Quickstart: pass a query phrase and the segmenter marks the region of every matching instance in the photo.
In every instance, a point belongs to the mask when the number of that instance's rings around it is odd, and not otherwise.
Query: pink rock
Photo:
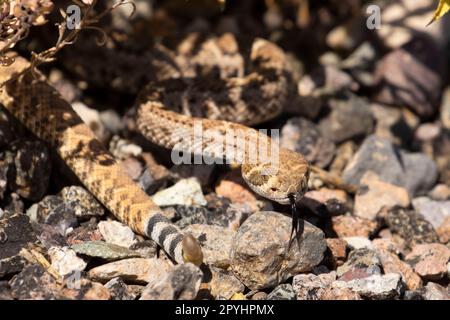
[[[367,238],[374,233],[378,226],[376,222],[362,218],[353,216],[337,216],[332,218],[332,228],[339,238],[360,236],[361,237],[365,237]]]
[[[361,184],[367,187],[362,189],[355,195],[355,204],[354,211],[355,215],[364,218],[371,220],[374,220],[381,209],[391,208],[395,206],[408,207],[410,203],[408,191],[404,188],[388,183],[381,181],[377,175],[372,172],[368,172],[361,178]]]
[[[405,257],[405,261],[409,263],[414,269],[423,279],[430,280],[438,280],[442,278],[447,272],[447,264],[450,258],[450,249],[444,245],[437,243],[430,244],[424,244],[416,245],[411,252]]]

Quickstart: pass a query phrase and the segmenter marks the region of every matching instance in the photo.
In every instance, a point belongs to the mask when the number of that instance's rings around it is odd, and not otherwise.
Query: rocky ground
[[[262,36],[276,42],[289,53],[296,65],[296,98],[283,115],[265,127],[281,129],[280,144],[304,154],[309,161],[342,177],[346,182],[359,186],[356,195],[334,188],[311,176],[309,191],[299,204],[305,223],[299,248],[296,242],[288,255],[285,251],[291,229],[290,209],[256,196],[241,179],[239,170],[217,165],[170,165],[169,152],[148,144],[132,131],[133,123],[129,115],[135,96],[134,92],[118,92],[114,84],[127,82],[123,73],[105,86],[93,77],[83,78],[83,70],[64,60],[71,53],[62,53],[60,62],[48,67],[49,78],[121,163],[128,173],[166,212],[179,227],[197,237],[203,247],[205,263],[200,269],[190,264],[176,265],[151,241],[133,233],[129,227],[117,221],[70,173],[46,145],[28,133],[0,108],[0,299],[255,299],[319,300],[332,299],[450,299],[450,89],[447,69],[449,58],[448,20],[444,19],[425,29],[436,3],[428,0],[389,1],[382,8],[382,30],[368,30],[362,17],[362,1],[319,1],[311,6],[309,26],[304,24],[297,1],[268,2],[265,6],[239,5],[232,1],[222,14],[202,5],[202,18],[193,19],[191,11],[180,14],[178,7],[138,0],[138,17],[162,22],[188,32],[202,26],[217,33],[229,31],[250,37]],[[118,13],[113,13],[112,23],[116,27],[128,25]],[[153,35],[164,36],[164,30],[157,29]],[[130,32],[137,32],[141,26],[136,23]],[[41,33],[36,38],[47,41]]]

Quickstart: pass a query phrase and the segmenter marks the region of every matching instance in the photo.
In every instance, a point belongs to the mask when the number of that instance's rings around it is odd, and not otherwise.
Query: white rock
[[[368,238],[355,236],[356,237],[346,237],[342,238],[347,242],[347,244],[352,250],[357,249],[365,248],[370,249],[374,249],[374,247],[372,243]]]
[[[450,216],[450,201],[435,201],[425,197],[414,198],[412,202],[414,209],[418,212],[423,215],[426,220],[432,224],[435,229],[439,228],[447,217]]]
[[[402,293],[403,285],[401,279],[401,275],[396,273],[390,273],[383,275],[378,275],[378,274],[368,277],[360,279],[356,279],[349,281],[341,281],[339,280],[332,283],[332,286],[336,288],[346,288],[351,290],[359,294],[363,297],[374,299],[390,299],[398,297]]]
[[[85,123],[93,130],[97,138],[101,141],[105,142],[107,139],[109,134],[101,121],[99,112],[97,110],[89,108],[84,104],[80,102],[76,102],[72,104],[72,107],[79,116],[83,121]]]
[[[137,241],[136,237],[131,228],[117,221],[101,221],[98,225],[99,232],[100,232],[106,242],[128,248],[132,245],[136,243]]]
[[[50,257],[51,263],[52,268],[56,270],[62,277],[76,271],[81,272],[86,268],[87,264],[84,260],[76,255],[75,251],[69,248],[65,247],[51,247],[48,252]]]
[[[117,158],[123,160],[131,156],[131,157],[135,157],[139,156],[142,152],[142,148],[139,146],[125,139],[121,139],[119,136],[115,135],[116,136],[113,136],[110,142],[109,149],[112,154]]]
[[[174,185],[166,189],[162,190],[158,192],[152,197],[154,202],[159,206],[185,205],[186,206],[199,205],[201,206],[206,205],[207,202],[203,195],[200,183],[198,182],[197,178],[190,178],[181,180]]]

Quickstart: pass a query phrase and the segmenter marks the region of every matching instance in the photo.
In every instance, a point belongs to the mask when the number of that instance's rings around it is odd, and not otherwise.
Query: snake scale
[[[271,119],[280,114],[288,96],[286,80],[286,60],[283,51],[269,41],[257,39],[253,44],[250,56],[251,67],[246,75],[226,78],[218,83],[205,81],[195,77],[174,79],[170,81],[151,82],[142,91],[137,100],[137,125],[142,134],[152,142],[170,149],[180,147],[192,153],[203,152],[218,158],[227,158],[228,140],[213,139],[237,131],[245,147],[231,139],[235,152],[233,161],[240,164],[243,178],[254,191],[262,196],[282,204],[294,203],[306,192],[310,167],[302,155],[283,148],[277,149],[279,157],[276,170],[270,171],[273,166],[268,157],[255,160],[253,156],[258,147],[272,150],[272,141],[268,136],[248,127]],[[35,135],[50,144],[68,166],[91,193],[121,221],[138,233],[149,237],[157,243],[178,263],[189,262],[200,264],[203,258],[200,246],[192,235],[185,235],[163,215],[162,211],[142,189],[128,177],[122,168],[96,138],[91,130],[79,117],[39,71],[31,74],[29,61],[17,55],[12,65],[0,68],[0,103]],[[195,137],[194,127],[197,121],[201,121],[203,132],[199,144],[185,137]],[[193,86],[197,94],[188,95]],[[256,143],[257,147],[251,148]]]

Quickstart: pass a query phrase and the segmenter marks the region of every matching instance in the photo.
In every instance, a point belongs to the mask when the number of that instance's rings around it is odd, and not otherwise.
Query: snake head
[[[301,198],[307,192],[310,168],[308,162],[300,154],[284,149],[280,149],[279,160],[275,163],[243,164],[241,168],[243,178],[253,191],[263,197],[284,205],[291,204],[293,199],[296,201]]]
[[[203,262],[203,255],[202,250],[196,238],[190,234],[186,234],[183,239],[182,242],[182,249],[184,262],[190,262],[198,266],[202,264]]]

